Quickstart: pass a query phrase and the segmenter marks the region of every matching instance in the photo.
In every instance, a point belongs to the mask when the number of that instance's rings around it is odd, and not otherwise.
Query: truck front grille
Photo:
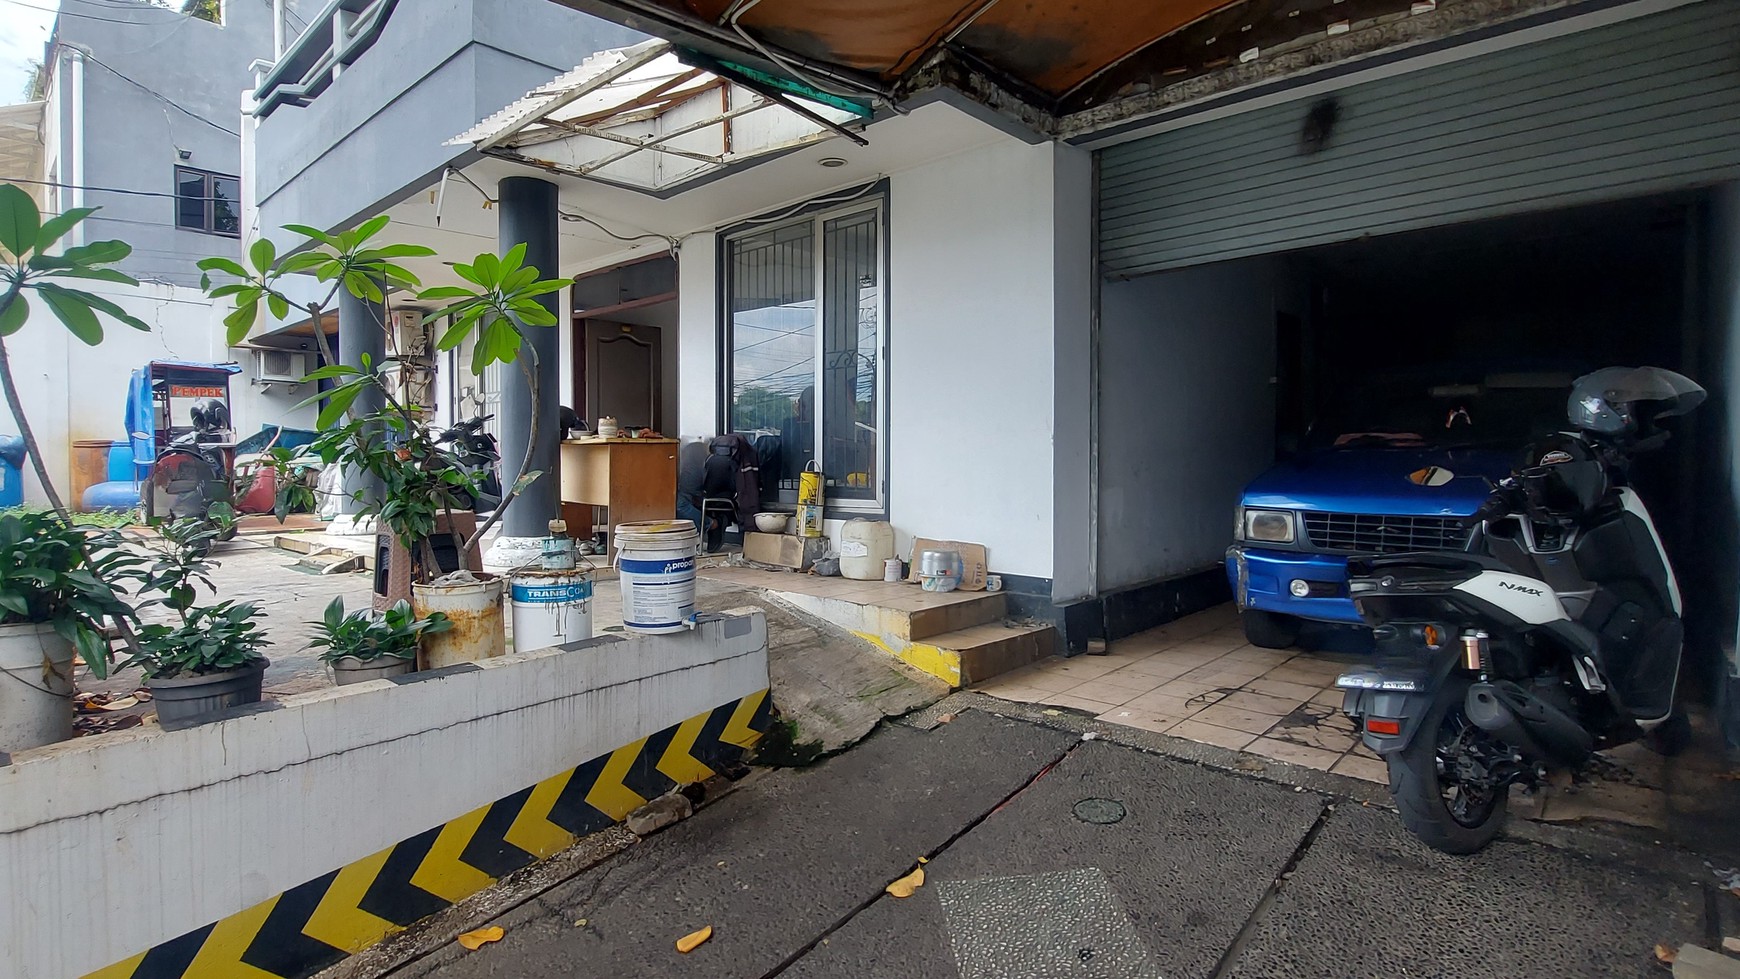
[[[1305,511],[1303,515],[1306,533],[1313,545],[1324,550],[1376,554],[1442,550],[1462,551],[1467,534],[1463,527],[1463,518],[1453,517],[1328,513]]]

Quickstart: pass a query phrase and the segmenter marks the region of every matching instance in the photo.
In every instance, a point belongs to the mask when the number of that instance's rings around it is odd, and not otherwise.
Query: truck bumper
[[[1235,545],[1227,550],[1226,571],[1240,609],[1255,609],[1317,621],[1348,624],[1363,624],[1348,595],[1346,558],[1342,556],[1292,552]],[[1296,579],[1309,583],[1310,593],[1304,597],[1294,596],[1289,588]]]

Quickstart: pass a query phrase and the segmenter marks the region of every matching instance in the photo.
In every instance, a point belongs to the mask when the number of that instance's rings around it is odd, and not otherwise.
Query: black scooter
[[[453,446],[450,450],[460,465],[475,477],[473,484],[477,491],[461,490],[458,495],[462,503],[475,512],[483,513],[492,511],[501,504],[503,494],[499,474],[499,453],[496,438],[482,428],[494,415],[481,415],[458,423],[442,432],[437,438],[437,443]]]
[[[1531,449],[1528,465],[1500,483],[1472,520],[1466,551],[1410,553],[1350,560],[1350,595],[1379,642],[1375,664],[1340,676],[1345,712],[1358,722],[1366,744],[1388,763],[1390,790],[1406,827],[1429,846],[1453,854],[1472,854],[1492,840],[1502,825],[1512,784],[1539,787],[1553,769],[1577,771],[1598,750],[1643,738],[1663,754],[1679,751],[1690,738],[1689,724],[1676,702],[1683,634],[1680,589],[1652,519],[1625,476],[1633,457],[1667,441],[1656,421],[1693,410],[1705,391],[1683,376],[1655,368],[1610,368],[1577,380],[1568,403],[1573,432]]]

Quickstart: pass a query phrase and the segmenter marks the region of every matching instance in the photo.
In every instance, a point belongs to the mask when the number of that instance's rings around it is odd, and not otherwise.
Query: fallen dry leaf
[[[132,696],[143,702],[152,701],[154,694],[147,688],[139,688],[133,692]]]
[[[1662,962],[1670,965],[1674,963],[1677,957],[1677,949],[1667,945],[1657,943],[1654,948],[1654,953],[1657,959]]]
[[[924,869],[920,866],[907,875],[892,882],[885,889],[888,894],[896,898],[910,898],[924,882],[925,876]]]
[[[1721,780],[1736,781],[1740,781],[1740,772],[1722,772],[1714,774],[1714,778]]]
[[[705,942],[712,936],[713,930],[712,926],[708,925],[677,940],[676,947],[677,951],[684,954],[691,952]]]
[[[133,696],[127,696],[98,706],[102,711],[117,711],[126,709],[138,705],[140,702],[138,698]]]
[[[938,724],[944,724],[951,723],[956,719],[956,715],[953,713],[946,713],[938,716]]]
[[[1730,936],[1723,939],[1722,946],[1724,951],[1732,953],[1740,953],[1740,938]]]
[[[1047,716],[1061,716],[1062,711],[1055,709],[1046,709],[1041,712]]]
[[[581,918],[574,921],[574,927],[585,927],[588,923],[588,918]]]
[[[468,950],[474,951],[487,944],[501,940],[506,933],[501,926],[488,926],[458,935],[457,941]]]

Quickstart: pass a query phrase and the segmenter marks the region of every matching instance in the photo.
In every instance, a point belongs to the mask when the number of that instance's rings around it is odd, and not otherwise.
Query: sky
[[[30,77],[30,63],[41,59],[55,15],[52,9],[58,7],[60,0],[0,0],[0,104],[11,104],[24,101],[25,89]]]

